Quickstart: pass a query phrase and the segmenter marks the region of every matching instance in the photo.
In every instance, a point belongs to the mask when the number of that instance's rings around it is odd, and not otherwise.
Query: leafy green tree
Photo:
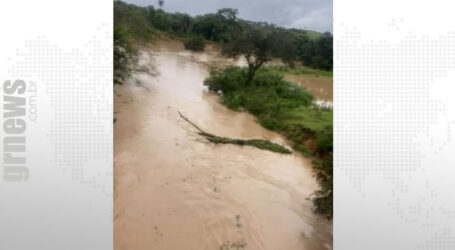
[[[192,20],[191,16],[190,16],[186,14],[181,14],[179,19],[179,23],[182,28],[181,29],[182,33],[186,33],[185,34],[189,33],[192,25]]]
[[[167,13],[160,9],[156,9],[152,6],[148,6],[148,18],[153,27],[159,30],[167,31],[171,29],[171,27],[172,21],[170,17]]]
[[[131,4],[125,3],[117,0],[114,4],[114,26],[123,30],[125,34],[140,40],[146,40],[150,38],[153,32],[153,28],[150,23],[148,19],[147,9]]]
[[[241,31],[241,25],[237,17],[238,11],[235,9],[227,8],[223,8],[218,10],[216,14],[209,14],[198,16],[194,19],[194,25],[192,31],[194,33],[197,35],[203,36],[205,39],[210,40],[217,42],[229,42],[232,38],[234,36]]]
[[[217,11],[217,15],[221,16],[225,19],[229,21],[237,21],[237,17],[238,11],[237,9],[229,8],[222,8]]]
[[[215,14],[206,14],[208,15],[199,16],[195,18],[194,23],[193,32],[198,35],[202,35],[205,39],[210,40],[217,42],[222,41],[222,36],[223,38],[226,31],[226,27],[224,23],[223,24],[223,19],[219,16]]]
[[[196,51],[204,51],[205,47],[205,40],[201,37],[195,37],[188,39],[184,44],[185,48],[189,50]]]
[[[297,38],[296,45],[297,53],[302,61],[306,66],[328,70],[332,70],[333,66],[333,37],[331,33],[327,32],[315,39],[310,39],[305,36],[301,36]]]
[[[230,42],[225,44],[222,51],[223,54],[229,57],[234,57],[242,56],[246,59],[248,66],[248,71],[245,85],[248,85],[252,80],[257,70],[265,63],[272,60],[273,57],[281,57],[283,54],[283,50],[279,39],[274,32],[267,31],[263,29],[253,28],[249,28]]]

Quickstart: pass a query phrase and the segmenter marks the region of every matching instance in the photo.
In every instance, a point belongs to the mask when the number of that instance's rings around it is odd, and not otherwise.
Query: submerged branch
[[[290,154],[293,152],[278,144],[271,142],[267,140],[257,139],[241,140],[243,139],[234,139],[226,137],[222,137],[214,135],[203,130],[183,115],[179,112],[178,112],[181,118],[183,119],[198,130],[198,134],[205,137],[209,141],[213,143],[230,144],[234,144],[244,146],[243,145],[256,147],[260,149],[267,150],[274,152],[285,154]]]

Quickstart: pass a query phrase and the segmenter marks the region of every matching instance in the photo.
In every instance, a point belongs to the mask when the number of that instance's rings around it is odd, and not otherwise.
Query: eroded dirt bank
[[[285,145],[285,139],[276,133],[266,130],[256,123],[250,114],[232,111],[219,104],[217,96],[207,92],[202,83],[208,74],[207,65],[230,63],[211,52],[196,54],[173,47],[158,45],[151,48],[143,48],[140,55],[140,65],[155,66],[155,76],[144,72],[134,74],[126,84],[115,86],[114,166],[115,170],[114,213],[114,242],[116,250],[193,250],[262,249],[273,250],[332,249],[332,223],[316,217],[311,211],[310,194],[319,187],[312,175],[310,162],[298,154],[284,155],[254,148],[234,145],[213,145],[198,136],[195,130],[178,115],[179,111],[206,130],[217,135],[235,138],[264,138]]]

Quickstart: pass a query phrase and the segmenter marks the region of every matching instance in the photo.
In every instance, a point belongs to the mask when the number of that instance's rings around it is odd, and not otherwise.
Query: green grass
[[[268,69],[274,72],[281,73],[287,73],[297,75],[306,75],[318,77],[328,77],[332,78],[333,76],[333,72],[331,71],[316,69],[314,69],[306,67],[297,67],[293,68],[282,66],[269,66]]]
[[[277,118],[282,120],[284,124],[285,123],[299,125],[303,127],[307,128],[313,131],[318,132],[323,131],[327,125],[333,124],[333,111],[330,109],[324,110],[319,108],[309,107],[299,107],[288,112],[284,112],[277,117]]]
[[[269,129],[291,134],[292,130],[300,127],[301,135],[297,138],[288,138],[294,141],[301,140],[304,135],[317,135],[326,131],[327,127],[331,127],[333,123],[333,110],[320,108],[312,104],[314,98],[312,94],[305,89],[290,82],[284,80],[282,76],[269,69],[263,69],[258,71],[251,84],[247,86],[243,83],[245,82],[246,69],[235,67],[231,67],[221,71],[212,71],[211,75],[205,82],[209,89],[215,91],[220,91],[223,93],[222,102],[228,107],[235,110],[245,110],[258,117],[259,122],[265,127]]]

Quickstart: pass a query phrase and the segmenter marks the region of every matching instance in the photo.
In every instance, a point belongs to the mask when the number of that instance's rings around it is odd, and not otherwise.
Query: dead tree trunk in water
[[[261,149],[284,154],[290,154],[293,152],[278,144],[271,142],[267,140],[255,139],[244,140],[240,139],[235,139],[224,137],[220,137],[207,132],[203,130],[179,112],[178,113],[182,119],[183,119],[191,125],[198,130],[198,134],[205,137],[209,141],[213,143],[230,144],[234,144],[244,146],[243,145],[256,147]]]

